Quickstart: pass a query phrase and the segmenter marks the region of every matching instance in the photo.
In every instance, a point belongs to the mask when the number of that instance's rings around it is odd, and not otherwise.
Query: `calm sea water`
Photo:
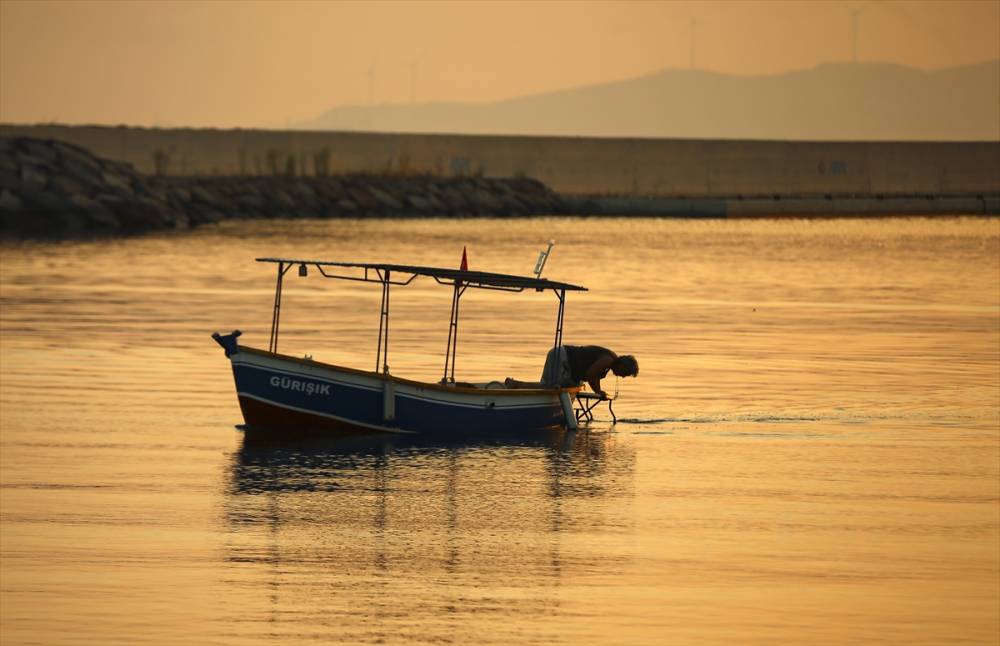
[[[683,221],[632,219],[242,222],[175,235],[105,241],[0,246],[0,635],[3,645],[42,643],[733,644],[998,643],[1000,621],[1000,220]],[[261,445],[244,437],[228,362],[208,334],[240,328],[248,345],[267,348],[274,268],[252,262],[263,255],[456,266],[466,245],[472,269],[527,274],[548,238],[558,240],[545,274],[592,290],[568,296],[566,342],[604,344],[639,358],[640,377],[620,382],[616,427],[604,410],[588,430],[501,443],[477,443],[473,428],[463,445],[317,441]],[[536,378],[554,331],[555,296],[469,292],[463,300],[457,379]],[[379,289],[289,273],[286,289],[281,351],[367,369],[374,369]],[[398,376],[437,381],[442,371],[451,293],[428,280],[394,291],[389,365]]]

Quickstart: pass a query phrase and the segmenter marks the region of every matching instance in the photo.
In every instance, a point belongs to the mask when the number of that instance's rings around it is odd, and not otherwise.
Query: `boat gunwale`
[[[461,386],[449,386],[436,383],[419,381],[398,377],[394,375],[362,370],[278,353],[274,353],[256,348],[240,345],[237,354],[232,355],[231,359],[237,357],[239,353],[244,352],[265,357],[275,358],[306,366],[317,366],[385,381],[391,381],[416,387],[451,393],[456,393],[510,397],[508,396],[547,395],[558,396],[565,392],[575,396],[581,390],[583,386],[575,386],[560,388],[512,389],[505,388],[501,389],[470,388]]]

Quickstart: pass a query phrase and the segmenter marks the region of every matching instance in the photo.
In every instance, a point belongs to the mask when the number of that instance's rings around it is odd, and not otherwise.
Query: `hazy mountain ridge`
[[[295,125],[299,129],[617,137],[669,137],[723,139],[834,140],[931,140],[1000,141],[1000,59],[982,63],[929,72],[893,64],[867,63],[830,63],[806,70],[766,76],[736,76],[697,70],[666,70],[638,78],[517,98],[488,104],[451,103],[397,104],[335,107],[314,120]]]

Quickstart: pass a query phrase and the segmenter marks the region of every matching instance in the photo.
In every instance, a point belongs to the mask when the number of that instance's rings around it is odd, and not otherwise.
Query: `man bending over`
[[[638,376],[638,363],[632,355],[619,356],[609,349],[596,345],[580,346],[565,345],[550,350],[547,355],[540,382],[523,382],[508,377],[504,384],[509,388],[548,388],[577,386],[586,381],[594,392],[602,398],[607,398],[607,394],[601,389],[601,379],[606,376],[609,370],[619,377]]]

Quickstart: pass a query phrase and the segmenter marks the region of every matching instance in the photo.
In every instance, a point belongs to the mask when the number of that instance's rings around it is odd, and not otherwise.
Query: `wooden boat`
[[[558,300],[554,347],[561,346],[566,292],[587,290],[583,287],[544,279],[538,275],[531,277],[463,270],[389,264],[352,263],[282,258],[260,258],[256,261],[276,264],[277,274],[269,350],[240,346],[238,329],[229,335],[212,334],[231,362],[239,402],[247,428],[274,430],[309,430],[333,432],[373,432],[451,435],[534,431],[559,427],[576,428],[578,418],[587,413],[574,411],[573,404],[580,388],[508,388],[501,382],[475,384],[454,382],[460,298],[468,288],[511,292],[552,291]],[[298,276],[307,277],[311,268],[322,277],[381,284],[382,296],[375,371],[366,371],[278,353],[283,278],[292,267],[298,267]],[[453,290],[444,376],[438,383],[415,381],[391,375],[388,368],[390,287],[407,286],[419,277],[427,277]]]

